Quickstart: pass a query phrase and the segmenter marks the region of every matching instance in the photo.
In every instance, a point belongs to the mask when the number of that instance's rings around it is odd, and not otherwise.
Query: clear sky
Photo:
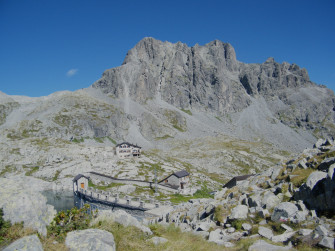
[[[87,87],[100,78],[104,70],[121,65],[128,50],[144,37],[149,36],[164,41],[176,42],[180,41],[191,46],[198,44],[203,45],[215,39],[231,43],[235,49],[238,60],[248,63],[262,63],[269,57],[274,57],[277,62],[295,63],[307,69],[312,81],[335,90],[335,0],[204,0],[200,1],[172,0],[167,1],[125,0],[0,0],[0,91],[13,95],[42,96],[63,90],[75,90]]]

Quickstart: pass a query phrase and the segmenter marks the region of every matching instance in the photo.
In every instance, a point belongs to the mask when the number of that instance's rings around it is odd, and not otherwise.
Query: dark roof
[[[249,175],[236,176],[234,177],[230,180],[224,185],[223,184],[223,188],[227,187],[231,187],[235,186],[237,181],[240,181],[245,180],[250,177],[254,175],[253,174],[249,174]]]
[[[142,148],[140,146],[136,145],[126,142],[122,142],[122,143],[116,145],[116,147],[120,146],[124,144],[128,145],[129,146],[137,147],[138,148]]]
[[[250,175],[245,175],[233,177],[237,180],[235,181],[238,181],[244,180],[252,176],[254,175],[252,174],[248,174]]]
[[[167,179],[173,175],[174,175],[179,178],[181,178],[189,175],[189,173],[185,170],[181,170],[183,171],[179,171],[171,174],[165,178],[159,181],[158,183],[160,183]]]
[[[176,172],[173,174],[179,178],[181,178],[189,175],[189,173],[185,170],[180,171]]]
[[[79,174],[77,175],[73,178],[73,182],[77,181],[78,180],[82,177],[84,177],[88,179],[90,178],[86,176],[81,174]]]

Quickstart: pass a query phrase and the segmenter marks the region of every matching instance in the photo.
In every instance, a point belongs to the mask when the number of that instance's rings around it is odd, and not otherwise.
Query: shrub
[[[48,228],[48,235],[55,238],[60,241],[63,241],[66,235],[66,233],[71,231],[87,229],[92,218],[92,214],[88,214],[89,205],[85,204],[83,208],[79,209],[75,207],[70,210],[58,212],[53,221]]]
[[[3,218],[3,210],[4,209],[0,208],[0,244],[3,240],[4,242],[4,238],[7,232],[11,225],[9,221],[5,221]]]

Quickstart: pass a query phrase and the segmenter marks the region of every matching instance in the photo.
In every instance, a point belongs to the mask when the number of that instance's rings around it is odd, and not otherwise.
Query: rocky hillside
[[[227,248],[232,248],[242,240],[249,238],[253,240],[261,239],[270,240],[275,243],[285,244],[286,248],[272,245],[264,241],[257,241],[247,250],[290,250],[294,246],[299,250],[309,250],[313,247],[318,247],[334,249],[335,225],[334,217],[335,213],[335,177],[334,173],[335,165],[335,146],[333,140],[319,140],[312,149],[307,149],[292,159],[278,166],[238,182],[235,186],[224,188],[216,192],[214,199],[194,199],[174,207],[169,213],[162,213],[160,218],[154,220],[163,224],[173,223],[179,226],[183,232],[192,232]]]

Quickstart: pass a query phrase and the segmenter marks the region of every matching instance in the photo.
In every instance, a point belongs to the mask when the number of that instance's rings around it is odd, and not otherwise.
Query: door
[[[84,189],[84,183],[81,183],[81,188]]]

